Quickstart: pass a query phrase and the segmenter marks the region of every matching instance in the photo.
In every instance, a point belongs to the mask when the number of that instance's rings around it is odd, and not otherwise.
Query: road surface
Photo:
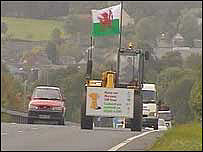
[[[142,132],[131,132],[130,129],[125,128],[102,128],[96,127],[92,130],[81,130],[80,126],[72,125],[61,126],[57,125],[32,124],[25,124],[5,123],[1,123],[1,150],[29,151],[35,150],[58,151],[74,151],[78,150],[85,151],[103,151],[112,150],[113,146],[117,148],[113,150],[143,150],[151,145],[160,134],[157,130],[157,132],[150,133],[144,136],[141,135],[141,134],[149,132],[149,130],[144,130],[144,128]],[[142,136],[133,140],[121,147],[117,147],[121,143],[125,143],[126,140],[133,137],[138,136],[138,135]]]

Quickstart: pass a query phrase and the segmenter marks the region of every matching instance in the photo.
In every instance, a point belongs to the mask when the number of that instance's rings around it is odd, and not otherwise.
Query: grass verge
[[[3,112],[1,112],[1,122],[12,122],[12,117],[9,115]]]
[[[155,144],[148,150],[152,151],[166,151],[175,150],[186,151],[184,150],[191,151],[202,151],[202,125],[199,123],[195,122],[193,123],[185,124],[177,125],[177,126],[170,129],[161,137],[157,140]]]

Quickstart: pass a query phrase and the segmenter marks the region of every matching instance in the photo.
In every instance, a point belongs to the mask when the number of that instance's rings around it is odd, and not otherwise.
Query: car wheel
[[[143,107],[142,100],[141,95],[142,94],[138,93],[139,94],[135,93],[134,98],[134,111],[133,118],[131,120],[131,131],[142,131],[142,105]]]
[[[29,124],[33,124],[33,119],[32,118],[28,118],[27,123]]]
[[[65,125],[65,122],[64,117],[59,121],[59,125]]]

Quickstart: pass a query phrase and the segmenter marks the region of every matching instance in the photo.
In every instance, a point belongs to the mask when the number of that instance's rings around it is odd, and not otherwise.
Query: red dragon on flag
[[[100,20],[100,24],[101,24],[103,28],[101,29],[103,30],[107,28],[112,26],[113,14],[111,10],[107,11],[109,12],[105,12],[101,13],[99,17],[96,17]]]

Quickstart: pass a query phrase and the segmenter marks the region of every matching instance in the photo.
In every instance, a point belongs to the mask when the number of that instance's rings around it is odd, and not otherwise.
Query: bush
[[[8,32],[8,27],[6,23],[2,22],[1,25],[1,33],[6,34],[7,30]]]
[[[21,86],[20,82],[15,79],[14,78],[9,72],[7,68],[4,64],[2,64],[1,75],[1,96],[2,106],[6,108],[10,108],[16,110],[25,110],[23,105],[24,105],[23,90],[22,86]]]

